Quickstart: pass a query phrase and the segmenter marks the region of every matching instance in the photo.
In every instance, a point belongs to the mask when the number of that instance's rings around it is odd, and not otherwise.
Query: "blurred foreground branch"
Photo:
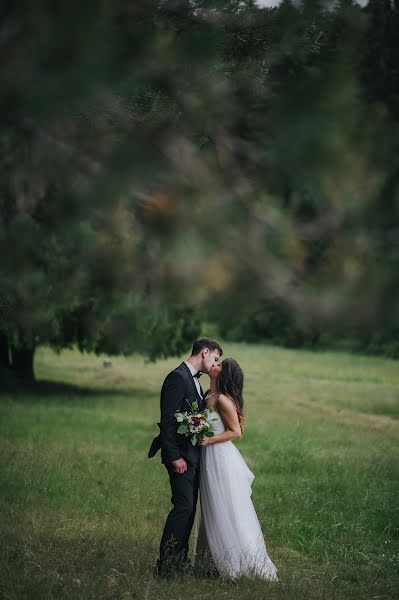
[[[316,1],[297,6],[286,0],[275,10],[259,9],[253,2],[161,1],[123,1],[110,5],[88,2],[83,6],[69,2],[3,4],[1,17],[0,50],[4,59],[0,68],[2,129],[0,136],[0,304],[10,307],[0,312],[0,362],[32,377],[32,355],[37,344],[48,343],[58,348],[77,343],[81,349],[112,353],[140,351],[156,356],[182,352],[199,331],[202,318],[219,321],[225,332],[255,315],[275,315],[269,303],[312,330],[340,325],[339,335],[350,328],[360,332],[380,331],[397,340],[399,169],[398,116],[399,14],[397,4],[372,2],[365,8],[344,0],[332,11],[323,10]],[[260,326],[259,337],[269,335]]]

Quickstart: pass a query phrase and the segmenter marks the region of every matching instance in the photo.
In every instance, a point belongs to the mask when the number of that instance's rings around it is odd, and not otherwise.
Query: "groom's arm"
[[[180,410],[185,394],[185,386],[183,378],[177,372],[171,372],[165,380],[161,392],[161,420],[160,424],[161,440],[164,456],[164,460],[169,463],[177,460],[181,458],[180,452],[177,443],[177,430],[179,426],[175,416],[175,412]]]

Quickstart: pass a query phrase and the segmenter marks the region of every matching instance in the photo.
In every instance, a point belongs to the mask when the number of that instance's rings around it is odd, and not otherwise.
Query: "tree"
[[[44,85],[29,99],[18,96],[18,81],[6,82],[3,103],[8,122],[2,133],[1,142],[6,167],[1,180],[1,240],[3,245],[1,279],[2,300],[7,299],[8,311],[0,315],[1,361],[4,368],[12,366],[19,376],[29,380],[33,378],[33,356],[37,344],[48,343],[58,348],[77,343],[82,350],[117,352],[145,351],[155,358],[168,352],[181,352],[199,332],[199,320],[191,314],[188,303],[174,294],[173,303],[168,305],[167,293],[158,292],[157,269],[159,233],[172,220],[174,209],[168,214],[162,214],[162,197],[151,190],[154,186],[153,169],[165,170],[165,162],[148,137],[147,126],[144,134],[136,126],[134,139],[123,130],[125,115],[148,123],[148,130],[159,127],[169,118],[170,110],[154,111],[156,102],[166,108],[167,98],[160,103],[162,91],[151,82],[158,77],[149,77],[145,85],[149,104],[142,106],[143,93],[136,93],[143,85],[139,74],[134,96],[126,97],[123,115],[115,97],[119,81],[113,81],[113,96],[108,107],[102,96],[107,92],[103,78],[109,77],[108,55],[100,56],[101,67],[91,75],[91,85],[101,88],[94,97],[90,86],[82,92],[81,78],[87,71],[87,55],[102,45],[103,19],[110,25],[110,17],[101,13],[93,27],[91,11],[81,15],[92,36],[90,42],[81,39],[74,64],[55,76],[54,89],[57,96],[49,103],[47,96],[50,78],[54,76],[42,62],[42,53],[27,54],[16,39],[11,41],[9,54]],[[37,22],[44,25],[41,45],[57,60],[57,49],[62,60],[71,43],[62,33],[67,15],[72,33],[80,30],[77,14],[64,3],[60,15],[52,15],[44,5],[37,15]],[[6,16],[11,24],[14,18],[27,29],[26,47],[34,36],[34,31],[29,31],[33,14],[29,9],[23,16],[11,6]],[[139,188],[133,191],[126,173],[133,159]],[[159,330],[166,339],[159,340],[159,351],[156,342]],[[146,23],[149,13],[143,10],[140,18]],[[55,42],[54,31],[60,32],[61,41]],[[164,189],[173,189],[173,185],[164,183]],[[74,106],[85,112],[75,113]],[[20,103],[11,102],[16,95]],[[168,317],[170,330],[167,336]]]
[[[384,314],[384,328],[395,327],[397,319],[388,308],[398,298],[397,259],[392,238],[397,217],[397,146],[394,128],[395,52],[380,51],[390,66],[373,90],[371,73],[379,66],[370,62],[370,70],[358,57],[365,38],[360,7],[344,7],[334,13],[323,11],[319,2],[307,2],[300,10],[286,2],[277,10],[260,10],[254,3],[165,0],[161,2],[142,0],[104,5],[88,2],[82,8],[61,0],[56,7],[7,4],[2,8],[3,25],[0,108],[5,121],[0,140],[2,155],[0,182],[1,293],[9,308],[0,323],[3,365],[9,356],[30,377],[35,344],[48,342],[58,349],[76,342],[82,350],[129,352],[139,349],[154,356],[158,331],[174,353],[178,348],[166,331],[181,330],[181,341],[198,329],[194,315],[213,311],[216,301],[222,310],[247,310],[248,288],[254,303],[273,300],[301,322],[355,321],[359,328],[376,326]],[[391,113],[377,116],[376,102],[389,82]],[[342,34],[335,18],[345,24]],[[390,265],[382,274],[380,264]],[[163,356],[169,351],[161,342]]]

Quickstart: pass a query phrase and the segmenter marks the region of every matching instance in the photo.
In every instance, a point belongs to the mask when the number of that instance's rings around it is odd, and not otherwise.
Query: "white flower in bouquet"
[[[175,415],[177,422],[182,424],[178,428],[177,433],[191,438],[191,442],[194,447],[203,437],[214,437],[213,425],[208,420],[209,413],[211,413],[215,410],[211,407],[201,412],[198,412],[198,402],[193,402],[190,406],[193,410],[190,412],[176,412]],[[190,404],[188,400],[186,401]]]

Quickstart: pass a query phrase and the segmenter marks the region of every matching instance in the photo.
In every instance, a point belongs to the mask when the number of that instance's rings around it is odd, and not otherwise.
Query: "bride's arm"
[[[212,437],[205,437],[200,441],[200,445],[211,445],[240,438],[242,433],[236,408],[232,400],[224,395],[222,393],[219,397],[215,406],[226,428],[225,432],[216,435]]]

